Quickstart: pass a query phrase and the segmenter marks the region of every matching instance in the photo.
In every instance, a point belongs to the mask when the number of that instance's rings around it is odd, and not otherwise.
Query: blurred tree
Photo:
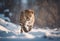
[[[13,17],[12,15],[11,18],[12,22],[19,24],[20,18],[20,11],[22,10],[29,9],[33,9],[35,12],[35,19],[36,17],[35,25],[36,25],[40,27],[44,27],[42,28],[46,27],[55,28],[57,27],[58,29],[60,26],[60,0],[0,0],[0,2],[5,3],[5,7],[9,8],[11,10],[9,11],[13,13]]]

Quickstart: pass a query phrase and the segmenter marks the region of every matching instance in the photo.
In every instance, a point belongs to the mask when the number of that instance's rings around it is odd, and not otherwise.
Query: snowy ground
[[[22,28],[18,25],[10,22],[6,22],[6,21],[0,18],[0,41],[60,41],[60,31],[55,31],[58,29],[54,28],[56,29],[44,29],[40,28],[36,29],[35,28],[30,31],[31,32],[25,33],[20,33],[20,28]]]

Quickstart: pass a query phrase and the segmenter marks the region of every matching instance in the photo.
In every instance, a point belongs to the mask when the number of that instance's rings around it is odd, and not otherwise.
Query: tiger
[[[22,34],[23,30],[25,32],[27,32],[31,31],[31,30],[33,27],[35,20],[35,18],[34,11],[30,9],[26,9],[28,10],[21,11],[20,18],[21,31]]]

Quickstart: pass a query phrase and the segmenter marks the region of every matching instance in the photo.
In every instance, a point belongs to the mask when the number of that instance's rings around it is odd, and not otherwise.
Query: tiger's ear
[[[34,14],[34,11],[32,9],[31,13]]]
[[[25,13],[29,13],[29,10],[25,10]]]
[[[32,10],[30,10],[30,13],[34,14],[34,11]]]
[[[34,10],[29,9],[30,13],[34,14]]]

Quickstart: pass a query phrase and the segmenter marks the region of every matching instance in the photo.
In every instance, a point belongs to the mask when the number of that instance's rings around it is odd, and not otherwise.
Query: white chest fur
[[[28,25],[33,27],[34,21],[34,16],[32,15],[29,21],[26,21],[25,26],[27,30],[30,28],[26,25]]]

